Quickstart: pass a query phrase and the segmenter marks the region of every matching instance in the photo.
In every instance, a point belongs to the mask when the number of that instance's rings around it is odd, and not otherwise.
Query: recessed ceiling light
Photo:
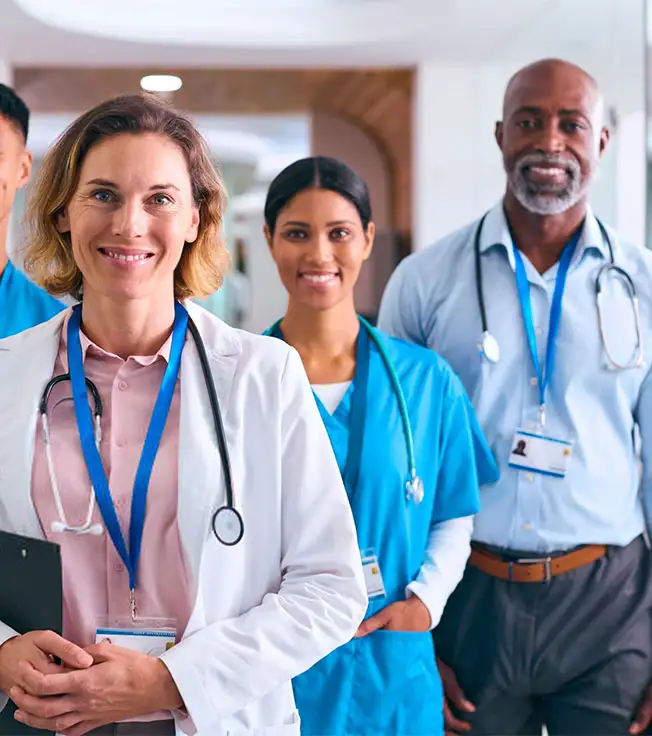
[[[149,75],[143,77],[140,82],[141,88],[144,90],[152,92],[173,92],[179,90],[182,85],[182,81],[180,77],[172,75]]]

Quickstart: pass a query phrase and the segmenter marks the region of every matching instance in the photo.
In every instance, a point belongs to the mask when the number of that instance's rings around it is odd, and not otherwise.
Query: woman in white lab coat
[[[42,325],[0,343],[0,530],[61,544],[64,605],[63,638],[51,632],[18,633],[0,621],[0,706],[14,700],[18,722],[70,734],[162,734],[198,731],[199,736],[247,734],[300,734],[290,680],[353,636],[365,612],[366,597],[354,525],[339,471],[298,355],[281,341],[236,331],[186,299],[211,293],[221,284],[225,252],[219,236],[224,203],[223,186],[193,125],[155,97],[136,95],[109,100],[76,120],[48,154],[33,193],[26,261],[34,279],[55,295],[81,298],[81,304]],[[142,643],[152,617],[164,641],[176,644],[156,657],[111,643],[126,628]],[[230,465],[235,511],[231,511],[217,418],[211,410],[210,384],[214,385]],[[99,397],[103,405],[104,434],[96,447],[92,415]],[[39,400],[52,377],[69,372],[71,379],[57,382],[39,419]],[[89,378],[97,385],[97,395],[82,389]]]

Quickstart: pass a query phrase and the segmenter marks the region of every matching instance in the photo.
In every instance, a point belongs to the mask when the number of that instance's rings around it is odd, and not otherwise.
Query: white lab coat
[[[177,717],[177,733],[198,731],[199,736],[300,734],[299,722],[290,680],[352,637],[366,610],[367,600],[353,518],[331,447],[298,355],[281,341],[234,330],[200,307],[189,303],[187,307],[203,338],[222,410],[232,467],[237,507],[244,517],[245,536],[236,547],[225,547],[214,538],[210,524],[213,511],[225,503],[225,489],[208,397],[195,344],[189,336],[182,356],[178,519],[182,546],[188,563],[194,608],[182,641],[163,657],[180,691],[192,721]],[[65,311],[50,321],[0,343],[0,529],[33,537],[43,537],[31,500],[31,474],[39,398],[53,371]],[[0,644],[15,633],[0,622]]]

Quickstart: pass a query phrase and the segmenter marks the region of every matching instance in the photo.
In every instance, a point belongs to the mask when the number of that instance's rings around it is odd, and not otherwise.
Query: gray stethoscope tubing
[[[235,499],[230,460],[223,421],[213,378],[202,338],[192,319],[188,316],[188,327],[196,346],[209,399],[225,483],[226,495],[226,504],[213,512],[211,524],[213,533],[217,540],[227,546],[234,546],[242,539],[244,532],[244,523],[241,515],[235,507]],[[52,523],[52,532],[73,532],[79,534],[100,534],[104,531],[101,525],[91,523],[95,502],[95,491],[91,488],[88,512],[84,524],[77,526],[68,525],[54,468],[51,447],[49,422],[47,416],[48,403],[53,388],[61,382],[70,381],[70,374],[66,373],[51,379],[45,386],[39,404],[39,413],[41,418],[47,465],[59,520]],[[101,397],[96,385],[87,377],[86,385],[91,395],[92,403],[94,431],[94,439],[98,450],[101,440],[101,423],[103,408]]]
[[[596,218],[602,237],[608,248],[610,262],[602,266],[598,272],[595,282],[596,305],[601,339],[607,358],[614,368],[621,370],[638,368],[644,365],[644,342],[641,324],[639,302],[635,285],[630,275],[623,269],[615,264],[613,245],[606,229],[600,220]],[[636,356],[633,362],[628,364],[621,364],[614,359],[609,349],[603,317],[602,299],[603,295],[602,282],[605,274],[612,270],[626,285],[632,306],[635,324],[637,348]],[[482,230],[488,212],[481,219],[476,229],[474,239],[475,277],[477,300],[481,319],[482,331],[482,341],[479,347],[482,354],[492,363],[497,363],[500,359],[499,343],[489,330],[484,296],[480,246]]]

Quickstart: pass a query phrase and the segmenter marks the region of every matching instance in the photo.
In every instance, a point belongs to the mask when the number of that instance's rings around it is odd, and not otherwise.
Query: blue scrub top
[[[9,261],[0,277],[0,339],[13,335],[50,319],[66,307],[65,305],[34,284]]]
[[[392,603],[406,598],[406,586],[416,578],[423,563],[432,525],[477,513],[479,506],[479,476],[484,483],[497,480],[497,467],[477,423],[472,406],[458,378],[444,360],[428,350],[379,333],[394,366],[405,396],[414,438],[417,472],[424,482],[425,498],[420,504],[406,501],[405,486],[408,469],[408,458],[399,405],[380,353],[370,339],[367,385],[359,387],[366,392],[367,401],[358,481],[355,488],[346,488],[352,508],[361,550],[373,549],[377,555],[387,595],[369,602],[366,618]],[[292,682],[302,724],[302,735],[357,736],[443,734],[442,693],[430,632],[422,633],[380,630],[342,646]],[[356,386],[355,379],[332,416],[320,404],[320,409],[337,461],[345,478],[353,396]]]

